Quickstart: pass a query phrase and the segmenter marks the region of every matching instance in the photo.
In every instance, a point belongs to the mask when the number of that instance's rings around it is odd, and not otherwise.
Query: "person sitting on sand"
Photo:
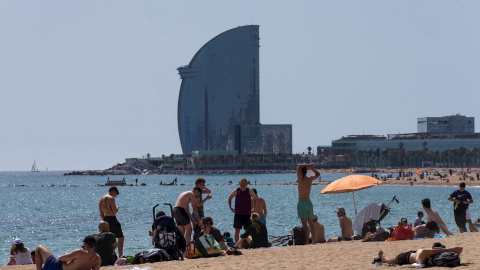
[[[43,265],[43,270],[75,270],[80,269],[85,270],[89,269],[98,270],[100,269],[101,261],[100,257],[94,250],[96,244],[94,236],[86,236],[83,241],[82,249],[78,249],[71,252],[63,255],[56,259],[50,250],[43,246],[38,246],[35,251],[35,262],[37,270],[41,270]]]
[[[434,243],[432,249],[420,249],[401,253],[396,256],[391,258],[387,257],[381,249],[378,253],[378,256],[383,263],[387,263],[393,265],[399,265],[412,264],[416,263],[422,265],[426,265],[428,259],[434,256],[439,253],[450,251],[457,253],[459,255],[463,251],[463,247],[458,247],[446,248],[443,244],[436,242],[438,243]]]
[[[205,235],[211,234],[213,237],[218,243],[223,250],[229,250],[229,249],[224,240],[224,238],[220,230],[213,226],[213,220],[212,218],[208,216],[209,217],[203,217],[200,222],[201,232],[197,235],[197,239],[201,236],[205,234],[207,234]]]
[[[424,209],[427,214],[427,223],[430,221],[435,221],[443,232],[444,232],[447,236],[452,235],[454,234],[450,232],[445,224],[437,212],[432,209],[431,208],[430,198],[426,198],[422,200],[422,205]]]
[[[432,238],[436,235],[434,234],[438,234],[440,229],[439,228],[438,224],[434,221],[431,221],[421,225],[415,227],[413,231],[414,231],[414,238]]]
[[[224,242],[230,247],[234,247],[235,243],[233,238],[232,238],[230,233],[228,232],[224,232],[223,237],[224,235]]]
[[[422,219],[424,215],[423,212],[424,211],[418,211],[417,216],[417,217],[414,222],[414,227],[415,227],[419,225],[425,224],[425,223]]]
[[[20,265],[33,264],[33,262],[30,255],[30,250],[24,246],[24,244],[20,238],[16,238],[12,244],[10,251],[9,261],[6,265]]]
[[[92,235],[95,239],[96,243],[94,251],[100,255],[102,261],[101,266],[113,265],[117,259],[117,254],[116,256],[115,250],[118,245],[116,238],[114,234],[110,232],[109,223],[102,220],[98,225],[99,232]]]
[[[328,243],[332,242],[349,241],[353,240],[354,235],[352,223],[351,219],[347,216],[346,215],[345,209],[343,207],[339,207],[336,212],[339,219],[339,223],[341,230],[341,236],[328,239],[327,242]]]
[[[324,243],[326,242],[325,237],[324,225],[322,223],[318,222],[318,215],[316,214],[314,214],[314,220],[313,220],[315,228],[316,234],[316,243]],[[311,243],[313,239],[312,240],[310,236]]]
[[[268,234],[267,229],[265,225],[259,221],[259,215],[256,213],[252,213],[251,216],[252,225],[249,227],[245,233],[241,235],[241,239],[236,243],[234,247],[238,247],[242,246],[243,242],[247,241],[251,248],[269,247],[272,245],[268,241]]]

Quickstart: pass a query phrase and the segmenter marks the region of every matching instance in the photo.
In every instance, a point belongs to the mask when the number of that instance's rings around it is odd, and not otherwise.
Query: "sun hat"
[[[19,238],[17,238],[14,240],[14,244],[21,244],[22,242],[23,241]]]

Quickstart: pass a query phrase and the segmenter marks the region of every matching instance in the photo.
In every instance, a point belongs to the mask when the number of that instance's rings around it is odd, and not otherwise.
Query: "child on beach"
[[[424,215],[422,211],[418,211],[417,216],[417,217],[414,222],[414,227],[418,226],[419,225],[425,224],[425,223],[422,219]]]
[[[33,262],[31,258],[30,251],[29,249],[25,247],[21,239],[17,237],[12,244],[10,251],[9,261],[7,265],[18,265],[33,264]]]

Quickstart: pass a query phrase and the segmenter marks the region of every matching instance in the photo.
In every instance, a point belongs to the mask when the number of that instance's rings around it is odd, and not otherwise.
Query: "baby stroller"
[[[356,217],[353,228],[357,233],[364,237],[369,233],[367,232],[375,233],[377,224],[379,224],[388,214],[390,210],[389,205],[394,201],[398,202],[395,195],[390,202],[386,205],[382,203],[372,203],[367,206],[360,211]]]
[[[186,243],[183,235],[180,230],[175,224],[173,217],[167,215],[159,216],[157,219],[155,216],[155,208],[160,204],[158,204],[153,207],[153,217],[154,221],[152,225],[152,230],[154,233],[154,247],[165,250],[169,254],[171,259],[176,260],[184,260],[183,254],[186,249]],[[172,216],[173,216],[173,212],[172,205],[167,203],[163,203],[168,206],[169,204],[171,212]]]

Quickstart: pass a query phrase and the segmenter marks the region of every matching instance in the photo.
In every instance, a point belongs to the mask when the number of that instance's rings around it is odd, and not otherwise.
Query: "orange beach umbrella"
[[[339,179],[331,183],[324,188],[321,192],[321,194],[338,193],[343,193],[352,192],[353,200],[354,201],[355,215],[357,214],[354,195],[353,191],[356,191],[372,187],[372,186],[377,185],[384,182],[370,176],[362,175],[349,175]]]

